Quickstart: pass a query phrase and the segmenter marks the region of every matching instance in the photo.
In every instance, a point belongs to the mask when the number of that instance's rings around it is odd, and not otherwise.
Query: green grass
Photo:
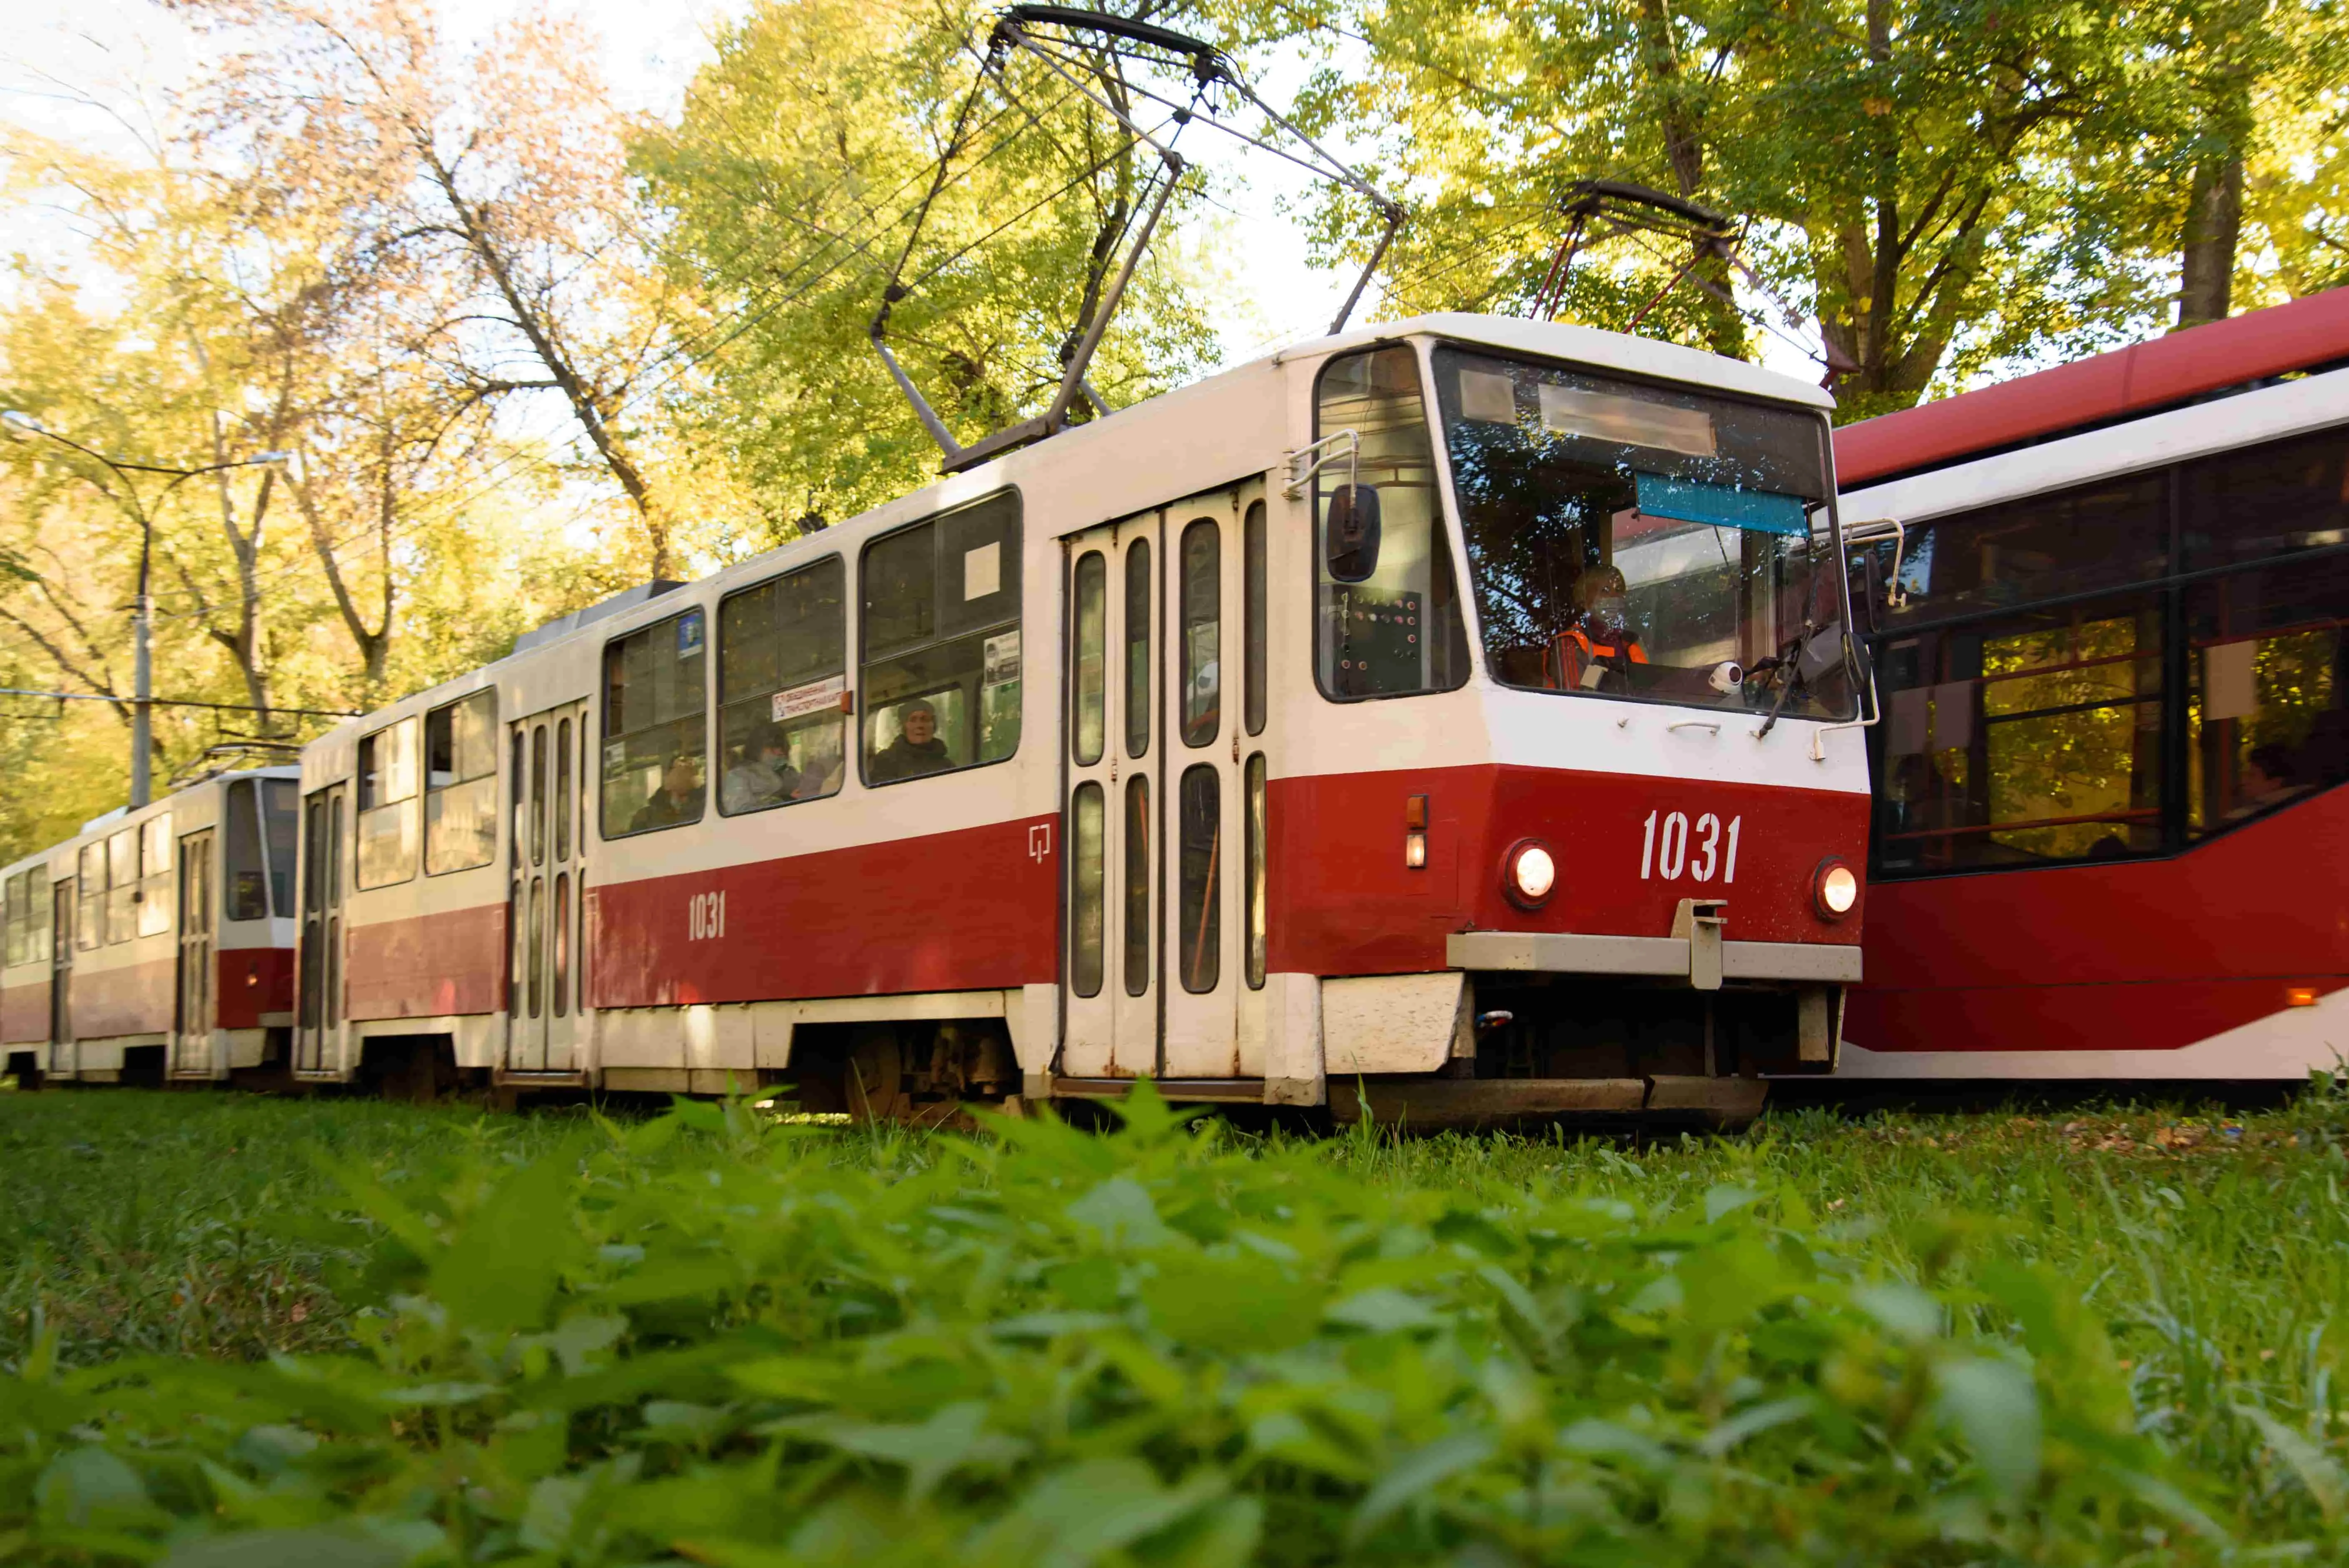
[[[2337,1377],[2349,1291],[2349,1097],[2323,1087],[2278,1111],[2238,1117],[2116,1106],[2044,1116],[1772,1117],[1746,1136],[1650,1144],[1514,1137],[1254,1137],[1142,1105],[1113,1136],[1030,1121],[969,1139],[783,1126],[738,1104],[631,1121],[120,1090],[0,1097],[0,1560],[41,1562],[1032,1563],[1602,1563],[2349,1562],[2349,1430]]]

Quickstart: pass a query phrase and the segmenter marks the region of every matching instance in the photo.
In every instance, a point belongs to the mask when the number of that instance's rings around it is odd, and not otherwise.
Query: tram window
[[[721,603],[719,671],[721,752],[725,767],[719,791],[719,810],[730,816],[834,795],[842,786],[845,758],[844,562],[835,555],[730,595]]]
[[[77,921],[76,945],[81,950],[92,950],[107,943],[108,883],[106,841],[98,841],[85,845],[78,851],[77,885]]]
[[[28,954],[30,928],[27,897],[30,872],[9,876],[5,882],[5,963],[11,966],[31,961]]]
[[[1243,522],[1245,720],[1249,736],[1261,735],[1267,720],[1268,691],[1267,653],[1268,649],[1268,527],[1266,504],[1260,500],[1250,504]]]
[[[416,718],[399,721],[358,741],[356,884],[364,890],[403,882],[415,875],[419,838],[419,759]]]
[[[1203,519],[1191,522],[1182,533],[1179,626],[1182,665],[1182,737],[1185,745],[1196,748],[1216,739],[1220,722],[1220,688],[1221,568],[1219,531],[1214,521]]]
[[[1071,983],[1078,995],[1089,997],[1099,995],[1103,982],[1105,904],[1104,872],[1105,804],[1102,785],[1089,780],[1077,787],[1072,802],[1071,844],[1072,864]]]
[[[1152,976],[1152,918],[1151,881],[1153,832],[1148,774],[1137,771],[1128,778],[1123,830],[1123,970],[1126,994],[1140,997],[1148,992]]]
[[[110,835],[106,842],[107,941],[111,945],[129,941],[138,934],[138,831],[128,828]]]
[[[1316,480],[1315,578],[1316,676],[1323,694],[1339,700],[1454,689],[1468,679],[1468,649],[1450,547],[1437,502],[1432,448],[1417,366],[1411,349],[1395,345],[1335,358],[1322,372],[1317,392],[1316,437],[1353,429],[1361,438],[1360,454],[1333,457]],[[1342,582],[1330,575],[1327,536],[1330,505],[1336,488],[1356,480],[1377,490],[1382,528],[1376,560],[1360,581]]]
[[[2184,465],[2180,472],[2182,570],[2194,571],[2349,543],[2349,433],[2338,429],[2227,452]]]
[[[1151,693],[1153,688],[1152,627],[1154,610],[1152,556],[1150,540],[1142,537],[1130,543],[1125,555],[1124,607],[1124,724],[1127,756],[1138,758],[1147,754],[1153,720]]]
[[[1101,552],[1091,550],[1079,558],[1074,570],[1075,620],[1071,688],[1073,759],[1079,766],[1099,763],[1104,750],[1106,721],[1106,562]]]
[[[1251,988],[1261,989],[1266,983],[1268,935],[1268,789],[1266,756],[1259,751],[1249,756],[1244,776],[1247,844],[1246,882],[1244,889],[1246,925],[1246,979]]]
[[[294,883],[299,820],[298,783],[294,779],[274,779],[260,781],[272,910],[276,917],[289,919],[295,917]]]
[[[568,861],[571,853],[571,824],[572,773],[571,719],[565,717],[555,726],[554,778],[549,811],[554,824],[554,856],[558,862]]]
[[[1899,584],[1904,602],[1898,611],[1878,606],[1878,618],[1888,632],[1951,616],[2158,579],[2168,570],[2168,476],[2157,471],[1927,521],[1909,530]],[[1887,569],[1892,546],[1889,542],[1876,548]]]
[[[1179,796],[1177,964],[1185,991],[1203,994],[1216,989],[1220,975],[1220,876],[1225,873],[1220,853],[1221,779],[1215,766],[1203,764],[1187,769],[1181,777]]]
[[[6,964],[13,965],[36,963],[47,964],[51,959],[51,896],[47,868],[36,866],[6,879]]]
[[[531,761],[530,859],[533,865],[543,865],[545,856],[548,812],[547,808],[549,733],[547,725],[543,722],[531,726]]]
[[[172,817],[168,814],[152,818],[141,825],[140,835],[140,880],[135,898],[138,909],[137,930],[140,936],[158,935],[171,929],[174,897],[172,872],[174,849]]]
[[[2196,584],[2187,592],[2186,617],[2189,645],[2188,833],[2198,838],[2349,780],[2349,558],[2337,557],[2238,573]]]
[[[1009,491],[885,536],[867,547],[861,565],[863,762],[865,782],[877,786],[1007,759],[1017,750],[1021,725],[1020,525],[1018,494]]]
[[[700,821],[706,800],[705,612],[696,607],[609,642],[605,647],[601,830],[607,839]]]
[[[1813,515],[1827,498],[1825,420],[1815,409],[1753,403],[1697,389],[1660,387],[1574,367],[1501,358],[1447,346],[1436,351],[1433,366],[1488,665],[1498,681],[1514,686],[1684,706],[1821,717],[1852,717],[1855,696],[1839,660],[1787,690],[1780,662],[1806,630],[1841,622],[1840,583],[1812,534]]]
[[[498,810],[497,749],[497,692],[490,687],[430,711],[425,717],[425,761],[424,851],[426,874],[439,874],[486,866],[493,860]]]
[[[223,892],[223,919],[235,923],[266,918],[269,914],[268,884],[264,857],[259,794],[254,779],[233,780],[228,787],[223,809],[225,879]]]
[[[2163,644],[2158,598],[2146,595],[2023,612],[1998,620],[1894,637],[1878,665],[1886,707],[1876,844],[1878,865],[1888,876],[2118,858],[2158,852],[2162,845]]]

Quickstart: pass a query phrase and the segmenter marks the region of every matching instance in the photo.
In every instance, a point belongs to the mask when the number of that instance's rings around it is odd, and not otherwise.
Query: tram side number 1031
[[[1717,871],[1723,885],[1733,882],[1743,816],[1729,819],[1725,828],[1720,817],[1709,812],[1697,816],[1692,829],[1686,812],[1661,813],[1652,810],[1645,820],[1640,879],[1673,881],[1685,874],[1699,884],[1712,882]]]

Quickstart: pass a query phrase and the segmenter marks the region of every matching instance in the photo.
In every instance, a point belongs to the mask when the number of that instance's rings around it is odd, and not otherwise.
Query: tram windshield
[[[1682,705],[1839,719],[1851,716],[1855,696],[1843,656],[1841,588],[1823,538],[1814,542],[1810,512],[1826,499],[1825,426],[1815,413],[1657,387],[1580,369],[1506,358],[1446,346],[1434,354],[1435,381],[1488,665],[1508,686]]]

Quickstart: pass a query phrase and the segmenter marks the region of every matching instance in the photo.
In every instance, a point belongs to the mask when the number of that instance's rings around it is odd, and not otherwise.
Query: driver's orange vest
[[[1649,664],[1649,659],[1636,639],[1626,637],[1620,644],[1597,643],[1578,625],[1559,633],[1554,640],[1559,669],[1559,689],[1578,689],[1585,668],[1594,661],[1620,656],[1636,665]]]

